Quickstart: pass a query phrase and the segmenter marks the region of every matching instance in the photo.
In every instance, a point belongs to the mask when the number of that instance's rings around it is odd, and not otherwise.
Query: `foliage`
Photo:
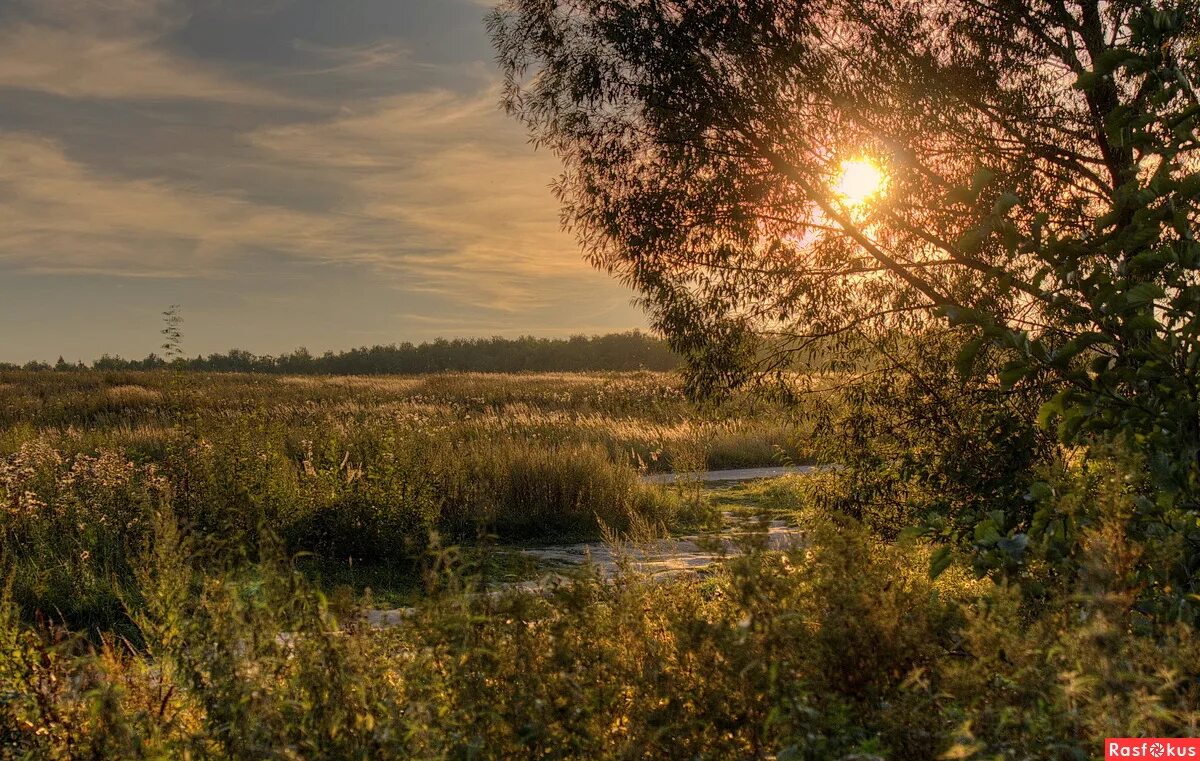
[[[1026,498],[1030,485],[1065,455],[1036,423],[1037,391],[1023,388],[1004,391],[987,382],[963,382],[954,371],[955,336],[928,335],[915,351],[895,350],[889,363],[897,369],[872,375],[845,389],[828,425],[818,430],[820,458],[842,466],[809,482],[810,499],[828,509],[861,519],[881,536],[894,538],[903,533],[916,533],[969,552],[976,572],[1018,578],[1027,567],[1026,552],[1034,526],[1035,503]]]
[[[183,319],[178,305],[172,305],[162,313],[163,326],[160,332],[164,342],[160,347],[164,353],[166,364],[173,364],[184,358],[182,343],[183,337]]]
[[[255,568],[199,566],[171,520],[155,524],[155,558],[138,577],[145,610],[137,619],[146,649],[134,653],[112,642],[90,645],[52,628],[21,625],[6,602],[0,628],[0,755],[5,757],[220,758],[696,758],[899,759],[1016,757],[1062,759],[1093,756],[1103,736],[1188,734],[1200,717],[1200,695],[1195,688],[1200,649],[1191,629],[1178,624],[1152,634],[1138,629],[1127,546],[1115,519],[1089,534],[1089,569],[1050,612],[1032,618],[1015,591],[950,570],[932,582],[926,573],[931,547],[882,542],[852,520],[808,512],[806,545],[783,554],[753,550],[710,578],[664,585],[627,574],[610,585],[586,576],[539,595],[475,595],[453,552],[439,550],[430,556],[428,596],[392,628],[371,630],[348,609],[338,611],[270,551]],[[1107,496],[1096,507],[1102,515],[1116,506]]]
[[[1200,7],[1195,0],[863,3],[846,0],[678,3],[627,0],[508,0],[489,19],[506,85],[505,105],[565,166],[557,187],[565,217],[596,263],[641,290],[658,328],[688,361],[692,389],[713,393],[765,378],[794,387],[795,376],[779,373],[804,363],[844,373],[873,355],[891,358],[897,372],[929,337],[955,326],[957,369],[971,387],[990,386],[998,395],[979,410],[998,409],[1010,388],[1068,448],[1115,440],[1144,456],[1154,483],[1144,508],[1129,516],[1134,535],[1168,524],[1190,550],[1173,582],[1180,595],[1194,594],[1200,560],[1200,313],[1198,219],[1200,215]],[[948,533],[979,532],[984,566],[1000,563],[994,545],[1020,540],[1028,511],[1009,495],[1007,504],[963,508],[977,520],[955,521]],[[867,161],[882,168],[887,188],[861,204],[838,193],[838,173],[845,161]],[[969,437],[983,436],[1000,419],[969,420]],[[1000,453],[1028,472],[1028,448]],[[949,482],[936,478],[921,487],[938,491]],[[943,384],[940,369],[919,382]],[[908,342],[897,358],[885,349]]]
[[[148,534],[156,512],[166,504],[188,534],[209,539],[196,551],[213,563],[256,558],[268,537],[278,537],[289,552],[311,553],[310,566],[319,577],[377,579],[399,587],[415,587],[416,567],[435,535],[449,541],[577,540],[646,527],[659,531],[695,525],[710,517],[702,500],[684,501],[668,490],[641,484],[636,467],[704,466],[709,455],[724,463],[737,455],[751,465],[770,464],[790,433],[786,424],[749,422],[744,410],[695,411],[702,421],[690,423],[691,408],[671,379],[660,375],[532,376],[443,376],[399,381],[333,380],[212,375],[130,374],[86,373],[0,375],[0,416],[12,421],[0,432],[0,567],[25,618],[32,621],[39,612],[76,630],[118,632],[132,639],[127,610],[138,607],[134,571],[150,552]]]
[[[259,355],[240,349],[191,358],[183,357],[179,340],[164,345],[165,358],[152,354],[142,360],[128,360],[106,354],[92,363],[91,369],[110,371],[153,370],[170,365],[193,371],[291,374],[302,375],[403,375],[451,372],[512,372],[533,371],[550,372],[672,370],[678,365],[678,359],[661,339],[638,331],[597,336],[574,336],[568,339],[522,338],[441,339],[417,345],[410,343],[371,346],[314,355],[303,347],[279,356]],[[167,311],[163,320],[176,319],[175,323],[167,322],[163,332],[178,330],[181,319],[177,312]],[[37,363],[31,363],[25,369],[48,369]]]
[[[753,436],[752,410],[777,410],[762,400],[740,399],[671,439],[663,436],[690,407],[674,383],[659,376],[452,376],[407,380],[328,380],[199,375],[166,399],[170,376],[76,373],[6,376],[9,423],[0,438],[4,590],[0,615],[0,758],[799,758],[1088,758],[1104,736],[1192,734],[1200,717],[1200,649],[1175,580],[1188,553],[1181,531],[1132,520],[1155,491],[1144,460],[1117,449],[1070,452],[1050,447],[1024,394],[957,380],[950,340],[909,359],[914,373],[875,373],[875,391],[809,402],[821,422],[814,451],[845,463],[817,477],[784,479],[745,490],[740,508],[793,516],[806,534],[790,551],[768,551],[763,535],[742,536],[745,551],[702,576],[663,583],[626,571],[611,581],[589,572],[538,593],[487,591],[473,554],[440,544],[491,530],[514,538],[703,520],[703,509],[740,509],[733,496],[703,505],[644,488],[630,466],[629,437],[678,467],[701,467],[721,435]],[[372,598],[318,592],[305,572],[313,559],[297,549],[381,564],[398,560],[423,581],[410,610],[385,629],[368,626],[362,609]],[[989,560],[1017,563],[1016,584],[980,578]],[[927,538],[895,530],[914,521],[932,530]],[[999,538],[971,530],[990,519]],[[1027,537],[1018,556],[1001,542]]]
[[[37,441],[25,444],[16,455],[0,460],[0,558],[14,601],[27,610],[106,630],[127,631],[122,609],[136,592],[132,584],[133,564],[149,545],[152,514],[170,499],[170,485],[155,466],[138,467],[113,452],[68,456]]]

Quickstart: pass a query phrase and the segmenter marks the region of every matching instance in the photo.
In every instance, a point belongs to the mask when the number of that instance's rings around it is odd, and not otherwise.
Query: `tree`
[[[178,305],[172,305],[161,313],[163,326],[160,331],[164,341],[161,346],[168,364],[182,364],[185,360],[182,347],[182,333],[183,319]]]
[[[1042,420],[1070,443],[1111,435],[1135,444],[1150,458],[1162,496],[1157,518],[1186,533],[1200,553],[1195,504],[1200,438],[1200,250],[1196,235],[1200,188],[1200,54],[1197,1],[1124,2],[1093,0],[899,0],[506,0],[488,21],[505,79],[504,106],[565,164],[556,188],[566,219],[593,262],[640,290],[656,326],[689,361],[689,382],[695,392],[717,392],[788,368],[820,347],[829,369],[848,369],[859,352],[896,337],[950,329],[961,336],[957,367],[965,375],[992,369],[978,355],[1003,358],[985,383],[1041,389]]]

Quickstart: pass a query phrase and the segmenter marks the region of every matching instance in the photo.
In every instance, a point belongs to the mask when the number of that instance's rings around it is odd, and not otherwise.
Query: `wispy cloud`
[[[534,153],[496,110],[493,91],[463,96],[440,90],[390,98],[328,120],[259,130],[247,135],[253,161],[245,171],[270,170],[282,178],[297,172],[337,201],[319,210],[303,210],[245,199],[232,186],[227,193],[195,191],[164,180],[129,179],[99,173],[71,159],[57,142],[25,134],[0,132],[0,183],[7,188],[2,209],[8,220],[0,234],[0,259],[41,272],[105,271],[113,275],[219,275],[249,249],[272,251],[316,261],[364,266],[402,282],[407,289],[466,299],[501,310],[523,310],[558,295],[544,292],[545,278],[570,278],[588,273],[572,240],[558,229],[556,206],[547,186],[558,167],[551,157]]]
[[[151,100],[160,99],[193,99],[270,106],[301,106],[296,99],[243,82],[219,66],[185,57],[163,45],[164,38],[185,23],[190,15],[184,4],[170,0],[27,0],[8,9],[0,27],[0,86],[48,93],[71,98]]]
[[[625,292],[583,263],[573,238],[559,229],[557,205],[548,187],[560,168],[552,156],[531,150],[521,129],[498,110],[497,76],[486,60],[486,40],[458,58],[400,33],[412,21],[429,29],[476,28],[483,0],[340,0],[335,13],[324,0],[0,0],[0,88],[8,91],[7,116],[0,111],[0,272],[78,280],[100,276],[160,289],[165,282],[241,294],[232,305],[280,336],[294,329],[296,344],[338,330],[333,346],[355,341],[341,337],[369,292],[375,322],[367,318],[356,334],[376,336],[387,318],[419,334],[599,330],[636,324]],[[296,304],[314,294],[335,292],[343,302],[323,304],[324,318],[295,314],[295,325],[268,309],[274,303]],[[376,29],[380,18],[390,19],[392,34]]]
[[[251,203],[232,197],[192,192],[162,181],[125,179],[99,175],[67,157],[61,146],[47,139],[16,133],[0,133],[0,219],[0,259],[29,271],[45,273],[76,273],[94,271],[127,276],[198,276],[215,274],[245,249],[267,245],[283,248],[321,239],[332,225],[322,217]]]
[[[377,41],[357,46],[329,46],[298,39],[292,42],[293,48],[302,52],[312,54],[327,62],[327,65],[309,69],[299,69],[288,73],[295,75],[316,76],[334,74],[355,74],[365,72],[372,72],[387,68],[403,67],[413,67],[434,68],[416,61],[410,49],[394,40]]]
[[[497,307],[520,310],[539,299],[540,277],[577,275],[587,270],[572,239],[558,229],[558,211],[548,186],[559,168],[552,156],[534,153],[519,130],[497,111],[498,93],[489,89],[464,96],[446,91],[423,92],[381,100],[328,121],[262,130],[250,137],[254,144],[277,161],[313,168],[343,190],[343,211],[359,219],[383,222],[408,231],[418,244],[402,254],[407,271],[420,274],[428,288],[460,293],[468,282],[491,296]]]

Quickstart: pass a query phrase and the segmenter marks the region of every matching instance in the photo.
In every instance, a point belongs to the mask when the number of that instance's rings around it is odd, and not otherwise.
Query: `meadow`
[[[25,608],[52,611],[73,629],[123,626],[125,598],[133,587],[132,559],[149,540],[155,513],[168,507],[182,527],[225,544],[216,554],[260,546],[267,535],[324,577],[410,587],[416,564],[434,540],[444,543],[586,539],[639,525],[663,531],[701,524],[713,517],[694,499],[639,483],[639,472],[758,466],[805,458],[784,416],[751,417],[752,403],[703,412],[686,402],[674,377],[658,373],[475,375],[334,378],[94,372],[8,373],[0,377],[0,474],[9,507],[3,535],[12,566],[12,597]]]
[[[661,373],[455,374],[409,377],[301,377],[167,372],[13,372],[0,373],[0,758],[777,758],[782,759],[1085,758],[1104,736],[1195,732],[1200,718],[1200,642],[1186,623],[1161,624],[1136,603],[1132,568],[1153,545],[1130,545],[1110,519],[1130,509],[1120,458],[1093,462],[1086,488],[1058,487],[1078,517],[1099,516],[1083,541],[1088,552],[1070,578],[1043,557],[1031,560],[1027,579],[1005,578],[925,534],[895,531],[905,505],[926,511],[934,497],[963,510],[987,485],[970,467],[996,468],[994,451],[969,457],[970,441],[925,439],[904,405],[908,388],[891,376],[891,394],[811,400],[798,409],[747,395],[704,407],[686,399],[675,376]],[[739,554],[699,574],[660,584],[627,567],[609,580],[590,568],[536,593],[491,588],[487,547],[602,537],[630,541],[711,526],[725,510],[788,516],[804,531],[804,542],[779,551],[748,535]],[[834,457],[844,468],[732,490],[646,485],[641,473],[826,461]],[[391,591],[410,608],[392,627],[370,627],[365,612]],[[1024,434],[992,429],[980,437],[1001,452]],[[925,387],[912,404],[928,410]],[[1083,476],[1067,468],[1060,485]]]

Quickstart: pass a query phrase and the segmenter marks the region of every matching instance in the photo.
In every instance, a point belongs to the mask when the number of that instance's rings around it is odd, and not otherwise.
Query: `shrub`
[[[115,452],[66,456],[41,442],[29,442],[15,454],[0,460],[0,550],[15,602],[31,614],[35,610],[81,630],[125,630],[122,608],[133,594],[132,575],[137,558],[147,550],[154,513],[169,499],[170,485],[155,466],[137,466]]]
[[[663,491],[642,485],[631,467],[613,463],[602,448],[591,446],[531,446],[516,442],[489,440],[453,450],[453,458],[443,462],[441,491],[445,506],[442,525],[460,535],[470,526],[510,538],[528,538],[540,536],[597,537],[602,526],[627,532],[636,521],[667,526],[674,518],[674,501]]]

